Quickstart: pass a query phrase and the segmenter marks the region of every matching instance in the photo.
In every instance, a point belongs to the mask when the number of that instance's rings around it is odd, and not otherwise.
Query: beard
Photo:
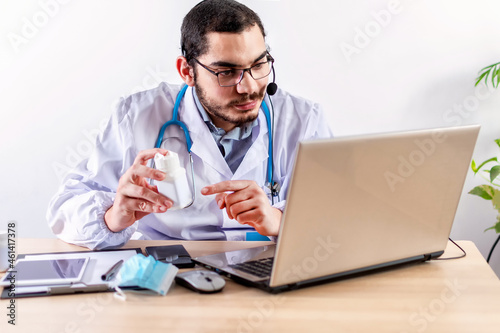
[[[260,107],[260,102],[258,105],[259,108],[242,111],[234,109],[233,106],[247,103],[256,100],[262,102],[265,92],[265,85],[261,91],[250,94],[243,94],[237,99],[231,101],[225,105],[217,103],[216,101],[207,97],[206,93],[197,82],[196,77],[195,76],[195,90],[200,102],[208,114],[212,117],[212,121],[219,119],[237,126],[241,126],[246,123],[254,121],[258,116],[258,111]]]

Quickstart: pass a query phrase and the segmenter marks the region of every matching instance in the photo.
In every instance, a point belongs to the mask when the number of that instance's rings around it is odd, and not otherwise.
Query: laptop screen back
[[[270,282],[271,287],[312,279],[337,273],[444,250],[448,239],[480,126],[460,127],[320,140],[300,143],[281,227],[273,270]]]

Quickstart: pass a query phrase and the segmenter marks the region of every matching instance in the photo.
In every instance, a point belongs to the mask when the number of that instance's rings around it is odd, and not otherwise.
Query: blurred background
[[[445,0],[388,0],[352,1],[248,0],[243,2],[259,14],[265,26],[280,88],[321,103],[335,136],[472,124],[482,125],[474,156],[477,161],[496,156],[499,151],[493,140],[500,138],[500,91],[480,85],[473,87],[479,70],[500,60],[500,43],[498,39],[500,3],[494,0],[461,1]],[[45,218],[47,205],[67,171],[92,153],[95,138],[108,119],[120,97],[156,86],[163,81],[181,83],[175,68],[175,59],[180,53],[180,27],[183,17],[198,1],[148,0],[69,1],[65,0],[8,0],[0,2],[0,154],[1,158],[0,229],[10,221],[16,221],[18,237],[53,237]],[[483,232],[497,221],[491,203],[466,193],[484,180],[469,171],[451,235],[456,240],[473,240],[485,257],[497,236],[493,231]],[[500,249],[491,258],[492,266],[500,276]]]

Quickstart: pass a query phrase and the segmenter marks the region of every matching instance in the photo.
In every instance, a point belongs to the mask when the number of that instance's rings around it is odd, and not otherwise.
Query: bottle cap
[[[169,177],[176,177],[177,175],[185,173],[185,169],[181,167],[178,154],[174,152],[168,151],[165,156],[159,153],[156,154],[154,158],[156,168],[161,171],[166,173]]]

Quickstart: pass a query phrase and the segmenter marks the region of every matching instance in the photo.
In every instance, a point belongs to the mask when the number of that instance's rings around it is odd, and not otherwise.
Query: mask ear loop
[[[124,291],[119,287],[120,281],[121,280],[120,276],[117,276],[110,284],[109,286],[111,290],[114,290],[113,296],[118,299],[122,301],[126,301],[127,297]]]
[[[121,300],[122,301],[126,301],[127,297],[125,293],[119,286],[115,286],[114,288],[115,292],[113,296],[117,299]]]

